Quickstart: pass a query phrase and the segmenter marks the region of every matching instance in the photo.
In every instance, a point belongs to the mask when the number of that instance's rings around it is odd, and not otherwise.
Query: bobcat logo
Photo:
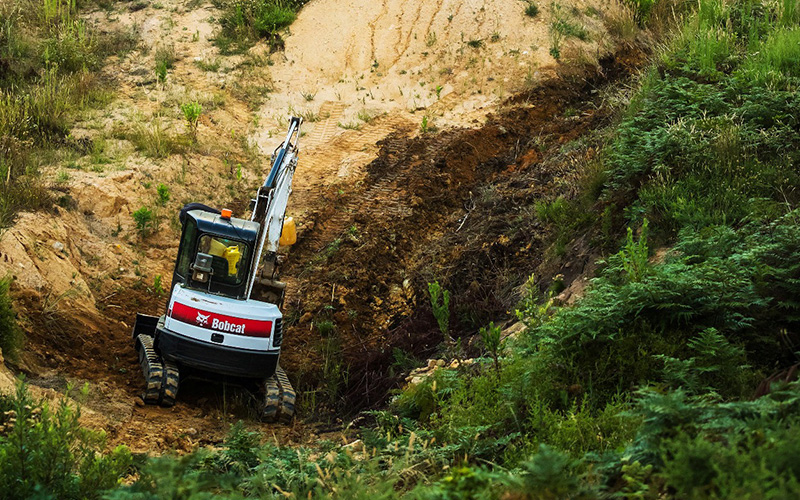
[[[198,312],[197,316],[196,321],[197,324],[202,327],[206,325],[211,314],[207,315],[202,315],[202,314]]]

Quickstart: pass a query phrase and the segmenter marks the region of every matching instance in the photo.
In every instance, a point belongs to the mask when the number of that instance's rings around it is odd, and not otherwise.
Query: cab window
[[[213,273],[211,278],[213,282],[228,285],[240,285],[245,278],[248,259],[248,246],[242,242],[212,235],[204,234],[199,238],[197,252],[212,255],[212,267]]]
[[[178,261],[175,273],[185,279],[189,273],[189,268],[194,255],[194,251],[193,244],[194,244],[197,230],[197,225],[195,221],[190,218],[188,218],[185,223],[183,231],[183,235],[180,246]]]

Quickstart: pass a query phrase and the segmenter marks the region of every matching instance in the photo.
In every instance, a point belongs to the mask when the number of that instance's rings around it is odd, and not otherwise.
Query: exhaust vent
[[[275,324],[273,342],[273,347],[280,347],[282,342],[283,330],[283,322],[281,318],[275,320]]]

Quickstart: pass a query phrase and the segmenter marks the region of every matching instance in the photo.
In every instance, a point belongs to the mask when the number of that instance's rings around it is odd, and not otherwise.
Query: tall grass
[[[133,36],[117,33],[96,33],[79,17],[76,0],[21,0],[0,3],[0,183],[0,226],[5,227],[12,222],[17,210],[45,208],[51,199],[43,188],[37,187],[38,177],[34,151],[51,149],[67,142],[70,127],[77,113],[87,105],[96,101],[95,94],[102,91],[98,80],[92,74],[106,55],[133,48]]]

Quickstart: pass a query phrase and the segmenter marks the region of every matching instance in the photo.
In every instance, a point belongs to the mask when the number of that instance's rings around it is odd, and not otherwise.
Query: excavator
[[[181,212],[182,231],[166,312],[160,316],[137,314],[132,334],[145,380],[144,403],[169,407],[175,404],[181,380],[187,375],[259,386],[261,415],[264,420],[288,422],[294,417],[296,394],[279,362],[283,331],[282,307],[286,285],[279,280],[278,247],[293,244],[297,238],[294,223],[285,214],[299,151],[301,117],[291,117],[286,138],[274,151],[268,176],[251,201],[249,220],[234,217],[229,209],[219,211],[201,204],[188,204]]]

